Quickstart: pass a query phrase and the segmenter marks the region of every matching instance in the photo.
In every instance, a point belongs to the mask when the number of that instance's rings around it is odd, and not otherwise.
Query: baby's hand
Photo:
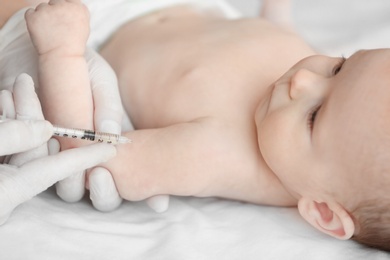
[[[33,43],[39,54],[42,55],[49,53],[57,53],[61,55],[84,55],[86,42],[89,34],[89,15],[88,10],[85,5],[82,4],[80,0],[50,0],[49,3],[44,3],[40,4],[34,9],[28,9],[25,14],[26,21],[28,30]]]

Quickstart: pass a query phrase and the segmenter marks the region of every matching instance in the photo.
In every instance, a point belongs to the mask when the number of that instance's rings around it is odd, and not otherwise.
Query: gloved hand
[[[9,117],[16,116],[16,119],[33,119],[31,120],[8,120],[0,123],[0,156],[17,153],[9,159],[9,164],[0,164],[0,225],[5,222],[14,208],[20,204],[28,200],[37,194],[45,190],[56,182],[69,176],[74,173],[96,165],[109,159],[116,154],[116,150],[114,146],[106,144],[96,144],[75,149],[65,151],[53,156],[45,156],[47,153],[46,143],[53,133],[52,125],[48,122],[44,121],[39,102],[34,90],[32,79],[27,74],[23,74],[17,77],[14,86],[13,94],[7,90],[1,91],[0,100],[0,104],[1,112]]]
[[[95,128],[99,131],[119,134],[123,131],[130,131],[135,129],[124,111],[119,95],[117,84],[117,79],[115,73],[103,58],[91,49],[87,49],[86,55],[94,100],[95,110],[95,118],[94,116]],[[89,179],[90,196],[95,208],[106,211],[116,208],[115,203],[120,204],[121,200],[118,194],[111,174],[105,168],[97,167],[90,172]],[[146,200],[150,208],[157,212],[163,212],[167,210],[169,205],[169,195],[157,195]]]
[[[116,77],[110,66],[97,54],[91,50],[87,50],[86,55],[86,60],[88,64],[90,78],[94,105],[94,116],[95,130],[100,131],[121,134],[121,125],[123,110],[118,90]],[[104,168],[100,167],[96,167],[90,171],[86,182],[85,172],[81,172],[57,183],[56,186],[57,194],[64,200],[68,202],[75,202],[80,200],[83,196],[85,192],[85,187],[90,188],[90,198],[95,208],[101,211],[109,211],[115,209],[120,205],[122,200],[117,191],[113,180],[110,173]],[[56,154],[60,149],[58,144],[50,146],[50,154]]]

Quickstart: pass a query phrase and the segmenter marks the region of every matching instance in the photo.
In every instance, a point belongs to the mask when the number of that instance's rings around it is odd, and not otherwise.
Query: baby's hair
[[[361,203],[352,213],[352,214],[357,222],[358,228],[358,234],[354,235],[352,239],[370,247],[376,248],[387,251],[390,251],[390,200],[382,199],[379,198],[374,200],[368,200]]]
[[[369,178],[361,178],[364,182],[360,183],[359,190],[354,192],[360,193],[359,197],[361,199],[354,209],[350,209],[351,214],[355,222],[357,233],[351,238],[354,240],[370,247],[376,248],[390,252],[390,152],[388,148],[390,145],[390,122],[388,118],[390,95],[388,95],[388,101],[382,103],[386,104],[375,109],[376,114],[375,121],[371,120],[371,129],[365,137],[368,142],[361,142],[362,159],[356,172],[359,173],[353,176],[359,180],[359,176],[365,176]],[[390,94],[390,88],[387,88],[389,92]]]

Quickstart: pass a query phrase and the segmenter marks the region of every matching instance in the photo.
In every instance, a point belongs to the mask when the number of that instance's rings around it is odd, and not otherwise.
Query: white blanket
[[[87,199],[74,204],[69,204],[60,200],[52,188],[18,207],[5,225],[0,226],[0,259],[51,259],[93,260],[106,259],[265,259],[329,260],[390,259],[390,254],[361,246],[352,241],[339,241],[321,234],[312,228],[301,219],[295,208],[265,207],[225,200],[172,197],[169,210],[161,214],[154,213],[142,202],[125,202],[118,210],[108,213],[95,211]],[[293,0],[294,16],[297,28],[311,44],[324,53],[347,56],[359,48],[390,47],[390,1],[386,0]],[[257,7],[256,0],[229,0],[235,5],[247,11],[246,15],[252,15]]]

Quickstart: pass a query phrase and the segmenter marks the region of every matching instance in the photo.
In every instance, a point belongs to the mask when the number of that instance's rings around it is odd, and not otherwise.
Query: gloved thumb
[[[117,208],[121,204],[122,200],[116,188],[115,183],[109,171],[102,167],[94,167],[90,172],[88,176],[88,180],[90,192],[90,198],[94,207],[99,210],[105,212],[111,211]]]
[[[105,144],[96,144],[78,148],[70,149],[51,156],[42,157],[26,163],[19,167],[8,165],[0,164],[1,171],[1,179],[6,181],[0,182],[0,222],[6,220],[9,213],[17,206],[45,190],[56,182],[70,176],[72,174],[94,166],[98,164],[106,161],[111,158],[116,154],[116,150],[114,146]]]
[[[153,209],[155,212],[160,213],[164,212],[168,209],[169,203],[169,195],[157,195],[147,199],[147,201],[146,201],[149,207]]]

